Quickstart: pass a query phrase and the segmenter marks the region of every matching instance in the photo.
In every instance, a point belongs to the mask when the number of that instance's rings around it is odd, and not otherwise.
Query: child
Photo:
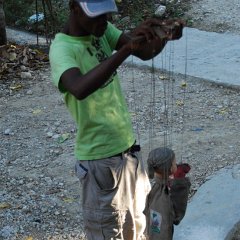
[[[144,212],[147,221],[146,234],[149,240],[172,240],[174,227],[172,226],[179,224],[185,214],[190,184],[189,179],[185,177],[185,174],[189,172],[190,168],[189,164],[183,164],[177,165],[174,151],[165,147],[161,147],[153,150],[149,153],[148,162],[148,166],[150,178],[154,177],[155,181],[147,198],[146,205]]]

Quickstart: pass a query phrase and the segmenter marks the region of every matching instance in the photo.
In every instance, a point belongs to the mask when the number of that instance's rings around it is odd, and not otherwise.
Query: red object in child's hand
[[[185,163],[181,164],[178,164],[177,166],[177,170],[174,174],[174,178],[184,178],[186,174],[190,171],[191,168],[189,164]]]

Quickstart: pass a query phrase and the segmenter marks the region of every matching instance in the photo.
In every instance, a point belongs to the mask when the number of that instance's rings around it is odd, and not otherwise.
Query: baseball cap
[[[88,17],[96,17],[100,15],[113,12],[117,12],[118,10],[116,5],[115,0],[76,0],[74,1],[78,2],[85,13]]]

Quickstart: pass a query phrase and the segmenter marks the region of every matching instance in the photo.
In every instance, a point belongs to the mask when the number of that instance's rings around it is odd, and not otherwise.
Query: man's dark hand
[[[156,26],[160,26],[162,22],[163,21],[156,19],[158,18],[152,18],[147,20],[146,20],[143,22],[137,27],[133,30],[132,34],[132,38],[138,39],[142,39],[139,37],[142,37],[146,41],[150,42],[149,41],[153,40],[159,36],[157,34],[153,27]]]
[[[131,54],[145,61],[151,59],[157,55],[162,51],[166,44],[170,40],[176,40],[181,38],[184,25],[184,22],[181,20],[164,20],[157,18],[153,18],[146,20],[133,30],[131,32],[122,34],[116,48],[118,50],[123,47]]]
[[[160,38],[164,38],[168,40],[177,40],[181,38],[182,36],[183,29],[185,25],[185,22],[181,20],[163,20],[160,25],[156,25],[155,24],[154,29],[156,33]]]
[[[131,34],[131,38],[138,42],[141,41],[149,42],[157,38],[168,40],[177,40],[181,38],[183,29],[186,24],[183,20],[161,20],[156,18],[152,18],[145,21],[137,27],[134,30]]]

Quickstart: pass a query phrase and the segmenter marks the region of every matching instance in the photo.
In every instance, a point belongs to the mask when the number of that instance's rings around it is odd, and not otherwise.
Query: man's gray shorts
[[[76,173],[80,180],[82,188],[82,204],[84,223],[88,240],[133,240],[144,239],[143,234],[146,223],[143,212],[145,205],[146,196],[150,189],[149,181],[142,162],[141,160],[131,153],[124,153],[121,155],[99,160],[81,161],[77,161],[75,168]]]

